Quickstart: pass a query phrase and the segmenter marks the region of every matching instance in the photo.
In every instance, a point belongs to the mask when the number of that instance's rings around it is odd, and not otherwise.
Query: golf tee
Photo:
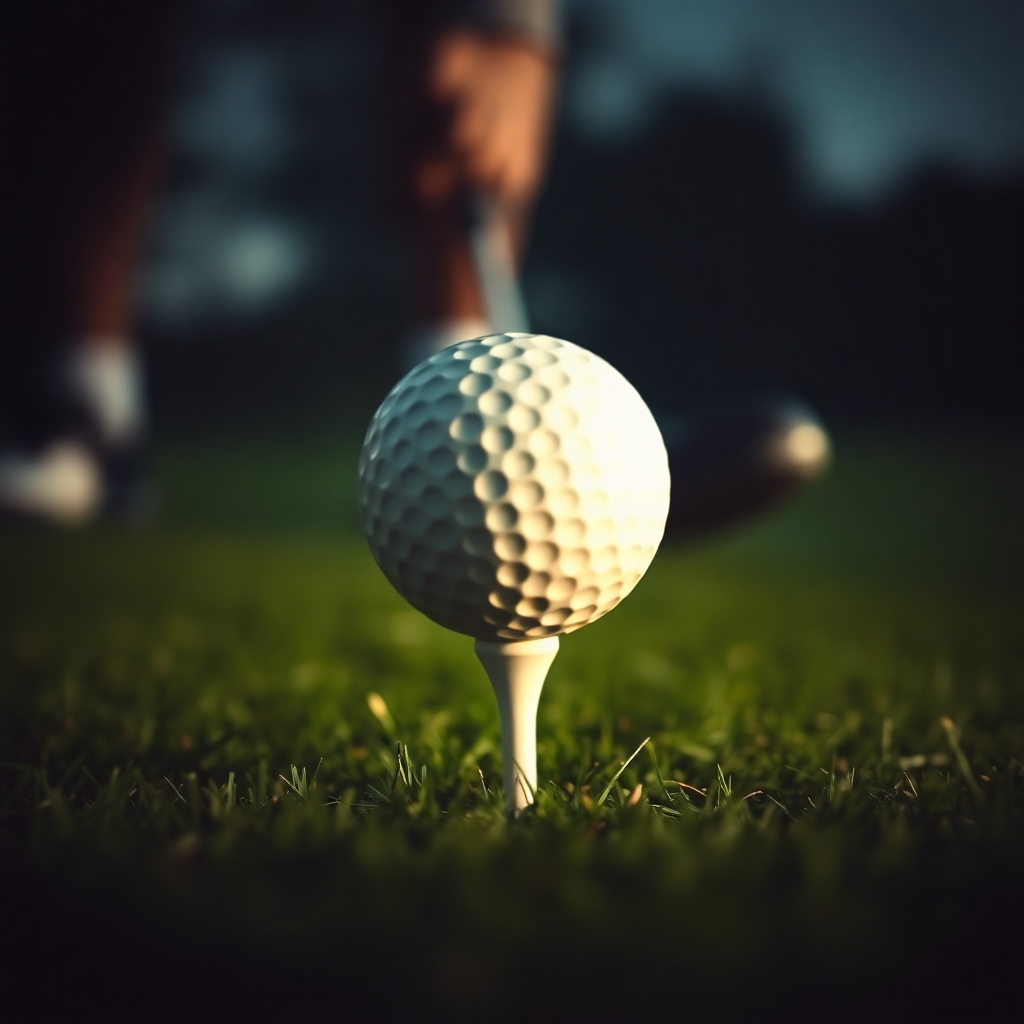
[[[559,641],[557,635],[543,639],[506,642],[476,641],[475,651],[490,680],[498,702],[501,725],[504,791],[510,807],[518,812],[533,803],[537,785],[536,740],[536,720],[540,695],[549,669],[558,651]]]

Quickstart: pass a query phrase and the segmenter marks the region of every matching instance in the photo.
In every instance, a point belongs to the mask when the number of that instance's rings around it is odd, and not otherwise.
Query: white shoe
[[[86,447],[74,441],[63,440],[55,442],[36,456],[8,455],[0,458],[0,515],[39,520],[67,526],[83,524],[98,513],[104,501],[103,473],[95,457]]]

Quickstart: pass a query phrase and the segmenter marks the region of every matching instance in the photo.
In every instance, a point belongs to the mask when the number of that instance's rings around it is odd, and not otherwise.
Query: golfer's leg
[[[410,224],[414,264],[414,318],[421,323],[437,323],[449,321],[484,321],[485,314],[481,292],[472,261],[465,223],[452,203],[434,207],[423,205],[417,210]]]
[[[431,20],[426,6],[419,8],[419,18],[398,18],[392,22],[387,83],[391,99],[389,123],[392,131],[393,206],[410,239],[414,274],[413,329],[406,345],[405,362],[412,362],[444,345],[485,332],[490,327],[468,233],[466,194],[478,191],[494,198],[505,213],[514,250],[520,256],[534,197],[544,168],[554,75],[553,44],[497,21],[488,26]],[[396,2],[392,6],[408,14],[406,5]],[[503,6],[506,17],[516,5]]]
[[[172,0],[150,0],[145,4],[100,0],[90,4],[56,3],[34,6],[22,22],[5,66],[21,100],[12,119],[16,145],[7,158],[9,177],[19,183],[18,205],[8,211],[7,260],[21,259],[8,312],[10,327],[1,342],[21,397],[16,424],[27,448],[0,464],[0,503],[46,518],[83,518],[109,499],[127,462],[124,455],[140,443],[143,420],[141,372],[133,341],[135,272],[160,168],[169,46],[178,4]],[[52,471],[53,453],[64,468],[73,450],[79,468],[71,474]],[[78,480],[74,500],[61,498],[61,479]]]

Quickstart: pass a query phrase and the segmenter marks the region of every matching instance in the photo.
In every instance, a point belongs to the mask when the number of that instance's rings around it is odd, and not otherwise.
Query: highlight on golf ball
[[[662,538],[669,507],[670,481],[666,450],[656,421],[635,388],[604,359],[570,342],[542,335],[511,333],[465,341],[438,352],[417,366],[392,389],[371,421],[361,453],[358,494],[361,519],[374,558],[391,583],[414,607],[449,629],[489,641],[531,640],[571,632],[609,612],[631,591],[651,563]]]

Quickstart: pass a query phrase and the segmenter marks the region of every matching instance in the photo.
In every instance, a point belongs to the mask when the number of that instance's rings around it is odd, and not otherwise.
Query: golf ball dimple
[[[360,517],[374,558],[395,588],[420,611],[447,628],[485,640],[527,640],[574,631],[605,614],[630,592],[651,563],[662,537],[669,506],[670,483],[667,456],[659,429],[645,403],[629,382],[603,359],[571,343],[543,335],[501,334],[453,345],[424,360],[394,387],[371,421],[359,462]]]

